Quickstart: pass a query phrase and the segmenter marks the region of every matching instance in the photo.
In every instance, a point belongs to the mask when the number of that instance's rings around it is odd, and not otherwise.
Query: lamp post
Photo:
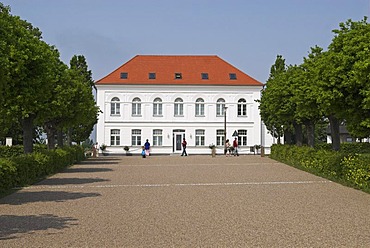
[[[228,153],[227,152],[226,143],[226,111],[228,107],[224,106],[223,110],[224,118],[224,154]]]

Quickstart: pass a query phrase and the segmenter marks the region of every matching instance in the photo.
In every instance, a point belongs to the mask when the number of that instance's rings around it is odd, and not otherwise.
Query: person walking
[[[231,149],[230,145],[231,147],[229,140],[230,139],[227,139],[225,144],[226,150],[225,152],[226,156],[226,157],[231,156]]]
[[[183,155],[187,156],[186,148],[187,144],[186,140],[184,139],[186,138],[183,138],[182,145],[183,150],[181,156],[185,156]]]
[[[149,139],[146,139],[146,143],[144,145],[146,157],[147,156],[151,155],[150,154],[150,144],[148,140]]]
[[[234,150],[233,148],[234,156],[239,156],[238,151],[238,141],[236,136],[233,142],[233,146]]]

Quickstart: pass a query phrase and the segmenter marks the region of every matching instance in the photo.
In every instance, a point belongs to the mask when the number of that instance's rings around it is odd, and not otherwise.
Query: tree
[[[46,109],[48,104],[53,86],[53,75],[50,70],[50,66],[59,58],[59,54],[54,47],[50,46],[43,41],[39,29],[35,28],[29,23],[16,16],[11,16],[9,7],[4,7],[1,3],[0,7],[1,25],[0,47],[2,48],[0,57],[6,57],[0,60],[5,66],[0,73],[5,76],[0,79],[1,90],[0,110],[0,114],[10,122],[15,120],[19,120],[22,126],[23,132],[23,142],[25,154],[33,151],[33,144],[34,122],[38,115]]]

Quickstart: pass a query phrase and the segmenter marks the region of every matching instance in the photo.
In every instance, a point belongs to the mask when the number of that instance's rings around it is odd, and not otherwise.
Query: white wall
[[[247,147],[241,147],[241,153],[250,153],[249,146],[259,145],[263,143],[260,139],[264,136],[266,140],[269,134],[261,135],[261,122],[259,113],[258,104],[255,100],[260,98],[260,93],[261,87],[253,86],[179,86],[157,85],[139,85],[135,86],[125,85],[97,85],[98,90],[97,95],[97,103],[103,112],[99,117],[97,128],[97,143],[108,145],[107,151],[114,153],[124,153],[123,146],[129,146],[132,153],[139,153],[141,148],[139,146],[131,147],[131,129],[142,129],[141,138],[143,144],[147,138],[152,143],[152,129],[163,129],[163,147],[152,147],[152,153],[163,153],[167,154],[172,153],[173,142],[173,138],[172,134],[174,129],[182,129],[186,130],[186,137],[188,144],[188,152],[191,154],[199,154],[210,153],[209,144],[216,144],[216,129],[224,129],[224,116],[216,116],[216,101],[220,98],[225,99],[227,110],[227,139],[234,140],[231,136],[235,130],[242,129],[247,130]],[[110,105],[112,97],[116,97],[120,98],[121,114],[118,116],[110,116]],[[110,129],[119,129],[121,133],[121,145],[116,147],[110,146]],[[205,147],[195,147],[195,129],[205,129]],[[174,102],[176,98],[182,98],[184,106],[184,117],[174,117]],[[197,98],[203,98],[205,106],[205,117],[195,117],[195,102]],[[244,98],[247,102],[247,117],[237,117],[237,103],[240,98]],[[158,97],[162,99],[163,113],[162,117],[153,116],[153,100]],[[141,117],[132,116],[132,100],[138,96],[141,100]],[[218,152],[223,153],[223,147],[218,147]],[[270,138],[266,144],[270,144],[272,139]]]

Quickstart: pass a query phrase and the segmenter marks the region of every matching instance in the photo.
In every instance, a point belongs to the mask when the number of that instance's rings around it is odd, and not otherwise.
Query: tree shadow
[[[75,168],[71,167],[63,171],[63,173],[87,173],[100,172],[104,172],[113,171],[113,169],[107,168],[92,168],[94,167],[86,168]]]
[[[107,179],[95,178],[49,178],[35,184],[35,186],[47,185],[48,186],[57,186],[66,185],[85,184],[98,182],[102,182],[111,181]]]
[[[64,202],[70,200],[74,200],[89,197],[97,197],[102,195],[98,193],[81,193],[61,191],[41,191],[33,192],[25,191],[21,191],[8,196],[0,200],[0,204],[15,205],[20,205],[29,203],[40,202]]]
[[[116,164],[120,163],[118,161],[106,160],[93,160],[89,159],[84,161],[79,162],[80,165],[103,165]]]
[[[6,240],[18,238],[22,234],[31,233],[35,231],[45,230],[50,229],[60,230],[77,224],[78,219],[73,218],[69,217],[60,217],[55,215],[47,214],[41,215],[28,215],[24,216],[10,215],[4,215],[0,216],[0,240]]]

